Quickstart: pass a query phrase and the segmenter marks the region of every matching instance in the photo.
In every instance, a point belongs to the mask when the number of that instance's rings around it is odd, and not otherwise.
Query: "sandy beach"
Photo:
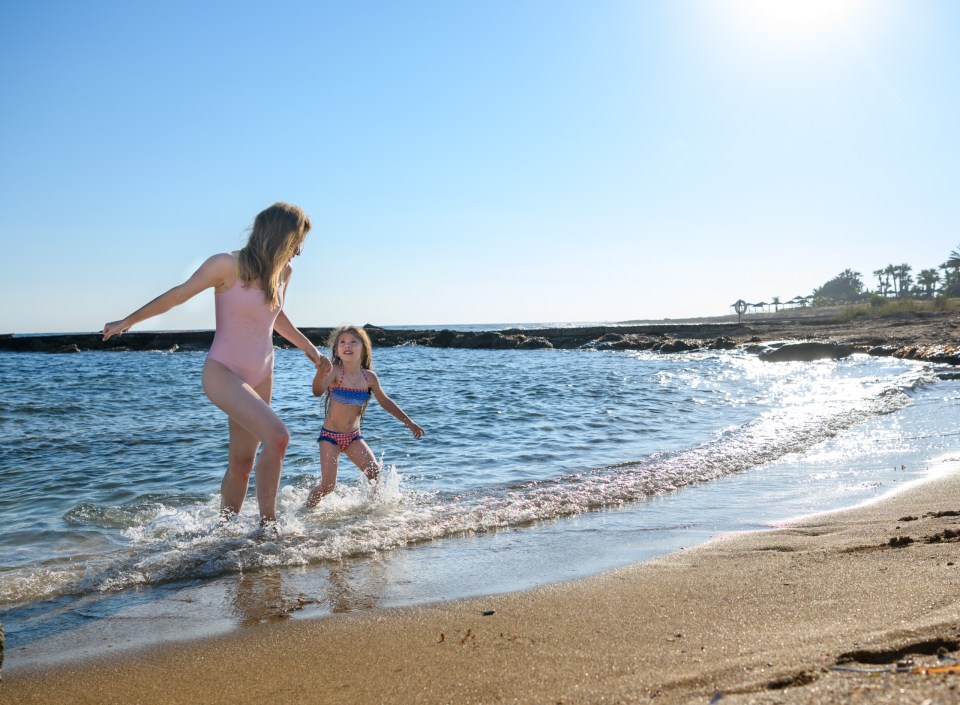
[[[412,607],[386,608],[248,625],[226,635],[163,644],[54,666],[21,666],[8,651],[0,691],[0,703],[233,703],[238,701],[299,703],[954,703],[960,697],[960,628],[960,454],[931,469],[939,478],[909,487],[870,505],[800,519],[772,530],[728,536],[646,562],[588,578],[527,591]],[[948,315],[820,328],[765,331],[762,337],[821,339],[898,346],[935,346],[953,341],[958,321]]]
[[[942,465],[943,476],[863,507],[809,517],[773,530],[726,537],[646,563],[594,577],[530,591],[419,607],[384,610],[251,626],[227,636],[159,646],[109,658],[36,671],[7,669],[0,690],[0,703],[232,703],[238,701],[304,703],[807,703],[956,702],[960,695],[960,673],[922,671],[953,666],[960,655],[960,559],[960,464],[952,459]]]

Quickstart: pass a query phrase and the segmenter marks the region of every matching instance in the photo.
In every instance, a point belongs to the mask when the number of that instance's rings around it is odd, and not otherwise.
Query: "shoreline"
[[[728,536],[589,577],[490,596],[317,614],[309,606],[293,619],[258,620],[182,640],[130,647],[52,664],[18,665],[8,657],[0,689],[0,705],[10,702],[232,702],[238,689],[270,701],[285,698],[304,703],[432,702],[707,702],[719,691],[725,703],[849,703],[851,695],[872,703],[870,690],[914,693],[918,702],[925,697],[955,699],[960,691],[960,675],[864,674],[863,669],[890,668],[907,658],[924,667],[936,666],[937,649],[960,659],[960,608],[951,601],[960,581],[949,544],[960,541],[960,459],[950,457],[951,473],[847,509],[831,510],[781,523],[787,527]],[[843,324],[804,338],[828,341],[833,345],[884,345],[903,357],[958,364],[941,358],[953,348],[941,344],[955,339],[956,319],[945,316],[939,320],[902,321],[883,330]],[[830,671],[838,665],[861,671]]]
[[[760,344],[778,341],[809,341],[843,348],[843,355],[859,352],[880,356],[891,356],[960,366],[960,347],[949,343],[960,336],[960,316],[948,311],[928,311],[845,318],[832,314],[781,315],[738,321],[725,317],[695,321],[670,321],[544,328],[511,328],[471,332],[446,329],[390,329],[368,324],[364,326],[376,348],[410,345],[447,348],[490,349],[561,349],[588,348],[608,350],[650,350],[667,354],[702,349],[731,349],[743,346],[760,353]],[[156,351],[167,352],[207,350],[212,342],[213,330],[200,331],[133,331],[104,342],[99,333],[0,335],[0,351],[19,352],[76,353],[94,350],[113,351]],[[331,328],[304,328],[300,329],[316,345],[324,345]],[[274,346],[285,348],[291,345],[275,333]]]
[[[941,465],[941,475],[857,507],[814,514],[771,529],[721,537],[698,546],[590,577],[519,592],[410,607],[385,608],[245,627],[225,635],[156,646],[57,667],[18,669],[4,674],[0,703],[77,702],[232,703],[239,689],[248,697],[309,703],[580,702],[707,702],[719,691],[725,703],[846,703],[853,694],[875,703],[886,690],[903,698],[956,698],[958,676],[889,671],[908,658],[918,667],[937,667],[936,650],[960,659],[960,561],[953,560],[960,537],[960,471],[953,457]],[[889,672],[868,675],[864,670],[883,668]]]

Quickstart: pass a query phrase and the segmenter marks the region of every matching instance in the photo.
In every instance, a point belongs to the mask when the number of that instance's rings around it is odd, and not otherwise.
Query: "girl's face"
[[[338,337],[336,348],[336,354],[342,360],[360,360],[362,355],[363,347],[362,341],[354,335],[350,333],[343,333]]]

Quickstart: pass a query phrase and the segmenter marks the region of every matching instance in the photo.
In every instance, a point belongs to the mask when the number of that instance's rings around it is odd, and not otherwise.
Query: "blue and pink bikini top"
[[[343,379],[344,371],[341,366],[341,374],[336,386],[328,388],[329,395],[331,400],[344,404],[363,407],[368,401],[372,393],[371,388],[363,389],[348,388],[340,386]],[[365,370],[360,370],[369,386],[369,379]]]

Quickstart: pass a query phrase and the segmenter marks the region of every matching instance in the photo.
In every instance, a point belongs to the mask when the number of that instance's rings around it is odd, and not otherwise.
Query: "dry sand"
[[[909,669],[952,665],[936,655],[960,656],[960,461],[945,463],[946,475],[868,506],[810,517],[775,530],[731,536],[646,563],[591,578],[530,591],[412,608],[391,609],[245,627],[232,635],[156,647],[106,659],[43,670],[6,672],[0,690],[0,703],[364,703],[923,703],[960,703],[960,673],[918,673]],[[891,670],[883,674],[831,669],[836,667]]]

